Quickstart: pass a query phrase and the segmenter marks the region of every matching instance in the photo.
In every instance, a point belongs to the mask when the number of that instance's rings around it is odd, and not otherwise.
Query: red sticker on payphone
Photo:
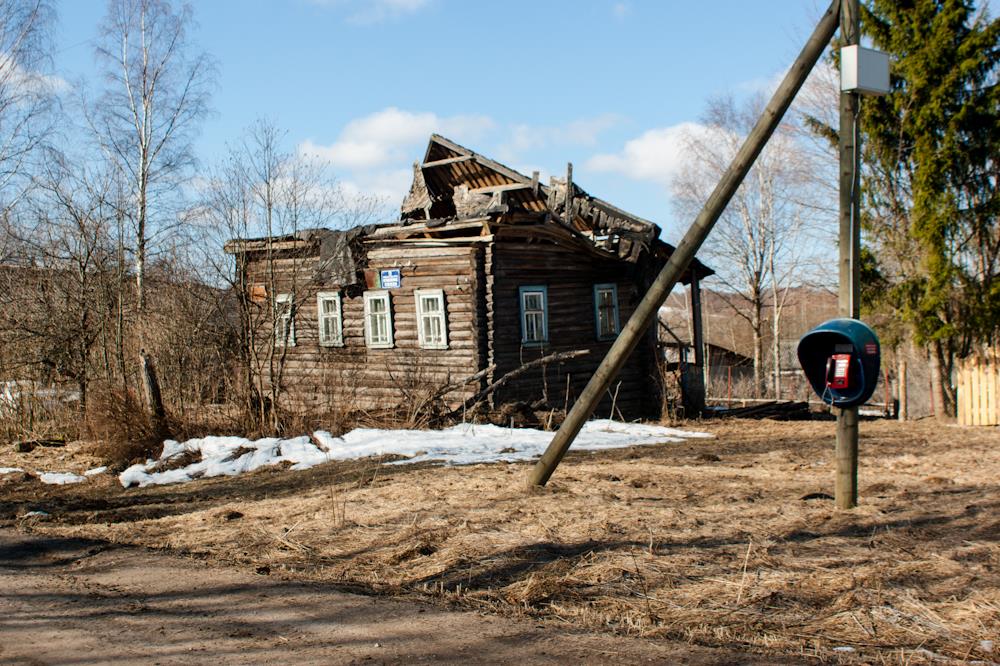
[[[866,343],[865,346],[865,353],[869,355],[875,355],[878,351],[876,343]]]

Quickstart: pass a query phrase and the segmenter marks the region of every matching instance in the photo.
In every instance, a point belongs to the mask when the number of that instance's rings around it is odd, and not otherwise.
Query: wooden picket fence
[[[959,424],[979,426],[1000,425],[1000,355],[993,354],[989,356],[970,357],[959,362],[957,369],[957,415]]]

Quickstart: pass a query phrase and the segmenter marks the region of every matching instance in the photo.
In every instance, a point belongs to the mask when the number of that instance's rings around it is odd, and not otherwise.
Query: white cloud
[[[507,163],[514,164],[522,162],[522,154],[527,151],[540,150],[556,146],[578,146],[591,147],[597,144],[601,134],[622,122],[622,116],[608,113],[588,118],[581,118],[559,126],[547,126],[523,124],[515,124],[509,128],[509,136],[495,151],[496,158]]]
[[[432,0],[312,0],[313,4],[342,8],[347,14],[347,21],[352,23],[368,25],[401,18],[405,16],[414,14],[430,6]]]
[[[592,146],[596,144],[600,134],[620,122],[619,116],[612,114],[603,114],[592,118],[577,119],[565,125],[556,127],[536,126],[524,124],[514,125],[511,129],[511,138],[501,149],[513,153],[529,150],[544,148],[551,145],[571,145]]]
[[[349,121],[332,143],[322,143],[309,138],[298,145],[299,155],[314,157],[329,163],[347,193],[354,196],[371,195],[382,197],[397,205],[408,191],[412,177],[411,163],[422,159],[428,138],[433,133],[438,133],[480,152],[492,156],[526,173],[543,169],[533,165],[538,155],[525,160],[526,152],[562,146],[596,147],[602,133],[622,122],[622,117],[612,114],[603,114],[574,120],[558,126],[520,124],[499,126],[490,116],[473,114],[445,116],[430,112],[421,112],[389,107]]]
[[[315,157],[330,163],[347,195],[355,197],[373,195],[386,199],[394,206],[399,204],[409,188],[412,176],[409,164],[422,159],[428,138],[433,133],[442,134],[461,143],[474,142],[496,125],[492,119],[483,115],[440,116],[430,112],[413,112],[390,107],[348,122],[334,143],[323,145],[307,139],[298,146],[299,155]]]
[[[0,53],[0,81],[5,86],[32,95],[60,95],[70,91],[70,84],[61,77],[28,70],[23,67],[7,53]]]
[[[636,180],[645,180],[668,185],[681,169],[685,159],[685,146],[691,134],[705,134],[710,131],[704,126],[690,121],[669,127],[651,129],[636,138],[627,141],[620,152],[599,154],[592,157],[585,163],[587,168],[594,171],[619,173]]]
[[[411,169],[388,169],[384,170],[355,174],[349,179],[341,181],[340,184],[347,194],[355,198],[366,196],[374,196],[388,201],[394,205],[398,204],[409,189],[412,179],[413,173]]]
[[[431,133],[437,132],[459,141],[474,139],[495,126],[491,118],[480,115],[461,115],[442,117],[430,112],[416,113],[390,107],[348,123],[334,143],[327,145],[317,144],[310,140],[304,141],[299,148],[299,153],[313,155],[330,162],[336,169],[359,170],[372,169],[390,164],[410,163],[421,155],[419,148],[427,139]]]

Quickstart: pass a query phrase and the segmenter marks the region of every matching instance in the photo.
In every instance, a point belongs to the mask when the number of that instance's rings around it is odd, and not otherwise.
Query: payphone
[[[819,397],[827,404],[842,408],[860,405],[867,401],[874,392],[878,380],[880,363],[880,344],[874,331],[864,323],[851,318],[840,318],[827,321],[805,334],[799,341],[798,356],[800,364],[810,384]]]

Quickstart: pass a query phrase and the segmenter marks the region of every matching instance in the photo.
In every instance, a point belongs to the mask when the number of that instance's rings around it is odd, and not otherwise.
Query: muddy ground
[[[715,439],[568,456],[544,491],[525,488],[526,465],[504,463],[464,467],[398,466],[372,460],[329,464],[302,472],[267,470],[239,478],[200,480],[187,485],[125,490],[107,475],[73,486],[48,486],[18,475],[0,476],[0,524],[39,536],[81,538],[160,549],[245,572],[511,617],[605,636],[610,646],[621,634],[659,644],[670,642],[741,651],[763,658],[876,663],[937,663],[943,660],[1000,661],[1000,433],[995,429],[877,421],[862,423],[861,507],[851,512],[837,511],[828,497],[833,485],[833,422],[715,421],[685,426],[715,433]],[[93,465],[82,444],[23,454],[0,452],[0,466],[79,472]]]

